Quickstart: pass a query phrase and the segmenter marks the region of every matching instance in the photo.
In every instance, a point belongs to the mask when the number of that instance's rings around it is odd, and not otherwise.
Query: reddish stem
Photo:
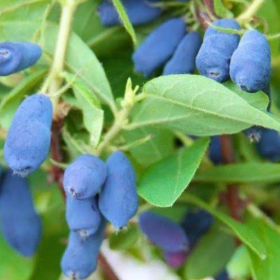
[[[119,280],[119,279],[106,259],[102,253],[100,253],[99,256],[99,262],[101,266],[102,270],[106,280]]]

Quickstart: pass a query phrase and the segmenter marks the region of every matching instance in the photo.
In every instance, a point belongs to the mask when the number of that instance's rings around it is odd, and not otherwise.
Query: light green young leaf
[[[214,0],[214,9],[216,14],[221,17],[227,18],[231,18],[233,17],[233,13],[228,9],[225,7],[222,1],[223,0]]]
[[[123,23],[125,28],[130,35],[134,44],[136,45],[137,41],[135,32],[133,27],[130,21],[123,5],[120,0],[113,0],[113,3],[119,15],[121,20]]]
[[[235,220],[223,213],[218,211],[198,198],[189,194],[187,194],[181,199],[195,205],[203,209],[208,212],[214,216],[219,220],[228,226],[242,242],[246,245],[261,259],[265,259],[267,256],[267,252],[265,247],[263,243],[255,230],[248,226]]]
[[[0,107],[0,123],[2,127],[7,131],[12,121],[14,115],[17,109],[24,97],[31,93],[36,87],[43,79],[47,71],[48,70],[45,69],[38,71],[28,76],[19,84],[14,88],[12,90],[2,101]],[[36,93],[37,92],[32,92],[32,93]]]
[[[90,140],[94,147],[98,145],[102,131],[104,119],[104,113],[102,109],[100,109],[100,102],[87,86],[82,82],[78,78],[72,85],[73,90],[74,94],[83,113],[83,118],[86,129],[90,132]],[[67,74],[66,79],[69,84],[71,81],[75,80],[75,76],[71,74]]]
[[[225,233],[216,229],[215,229],[204,235],[195,247],[188,258],[186,264],[184,268],[185,279],[203,279],[212,276],[216,276],[219,272],[223,270],[226,264],[227,264],[235,250],[235,245],[232,236]]]
[[[234,92],[226,88],[225,86],[205,77],[197,75],[171,75],[157,78],[150,81],[144,86],[143,91],[148,97],[134,109],[132,123],[128,128],[132,129],[147,126],[155,126],[177,130],[187,134],[201,136],[209,136],[223,134],[233,134],[248,128],[254,125],[262,126],[280,131],[280,121],[275,117],[268,113],[258,109],[247,102]]]
[[[138,193],[146,200],[153,205],[161,207],[167,207],[172,206],[182,193],[188,186],[197,170],[209,144],[209,139],[202,138],[197,141],[191,146],[188,148],[183,148],[179,150],[173,155],[149,167],[140,179]]]
[[[197,173],[197,174],[194,180],[197,181],[211,183],[209,182],[220,183],[275,183],[280,181],[280,164],[274,163],[251,162],[249,163],[244,163],[224,165],[211,168]]]

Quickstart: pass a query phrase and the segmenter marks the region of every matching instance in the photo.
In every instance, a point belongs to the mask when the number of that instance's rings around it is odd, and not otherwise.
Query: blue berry
[[[195,244],[202,236],[205,233],[209,230],[213,222],[213,217],[209,214],[206,212],[202,210],[198,211],[189,211],[182,222],[182,226],[188,238],[191,249]]]
[[[226,270],[225,270],[223,271],[219,274],[219,275],[215,277],[215,280],[229,280],[229,278],[228,274]]]
[[[101,214],[98,208],[97,201],[96,197],[80,200],[75,199],[71,197],[67,197],[66,217],[70,230],[78,232],[80,236],[86,238],[89,236],[94,234],[98,229],[100,225],[101,221]]]
[[[100,159],[92,155],[87,154],[79,156],[71,165],[69,165],[65,171],[63,183],[66,194],[73,197],[77,199],[83,199],[87,198],[92,197],[98,193],[105,181],[107,174],[107,169],[105,163]]]
[[[255,30],[250,30],[245,33],[241,40],[237,49],[233,54],[230,65],[230,74],[231,78],[237,85],[241,89],[248,92],[256,92],[263,89],[268,85],[271,73],[271,54],[269,45],[267,40],[264,35]]]
[[[218,82],[226,82],[229,78],[229,68],[231,56],[238,46],[239,40],[239,36],[237,35],[225,33],[216,30],[211,27],[208,27],[203,42],[196,59],[196,65],[199,71],[202,75],[212,79]],[[221,27],[234,29],[239,30],[240,28],[239,24],[235,20],[231,19],[221,19],[213,22],[214,25]]]
[[[274,130],[270,129],[264,129],[263,127],[262,132],[262,136],[260,140],[257,144],[257,147],[259,152],[261,156],[271,161],[278,161],[280,158],[280,136],[278,132]]]
[[[12,174],[12,171],[7,171],[4,177],[1,185],[0,206],[0,214],[1,228],[4,238],[12,248],[25,257],[31,257],[36,251],[40,243],[42,232],[42,222],[34,207],[31,193],[26,179]]]
[[[181,251],[186,251],[188,248],[188,240],[186,235],[184,231],[181,226],[175,223],[166,217],[152,212],[145,212],[140,215],[139,220],[139,226],[141,230],[147,237],[151,242],[159,247],[165,251],[173,253]]]
[[[209,148],[209,157],[212,162],[216,165],[222,164],[223,161],[222,158],[221,143],[220,136],[215,136],[211,137],[211,140]]]
[[[132,166],[130,162],[125,155],[121,152],[117,151],[111,155],[107,161],[108,175],[105,183],[100,194],[99,201],[99,206],[101,213],[105,216],[107,220],[111,222],[116,229],[120,229],[126,226],[130,219],[136,214],[138,207],[138,198],[136,188],[136,180],[134,171]]]
[[[52,104],[50,100],[47,96],[40,94],[34,94],[23,101],[19,107],[10,126],[4,148],[4,156],[8,165],[14,172],[24,176],[29,174],[41,166],[48,154],[50,146],[51,135],[50,132],[52,120]]]
[[[164,69],[163,74],[165,75],[176,74],[186,74],[193,73],[195,69],[195,61],[196,57],[201,45],[202,41],[200,36],[199,33],[195,32],[191,32],[184,37],[177,48],[173,56],[168,62],[165,66]]]
[[[97,232],[93,235],[83,240],[78,233],[73,231],[70,233],[68,246],[63,256],[61,263],[61,267],[64,274],[68,277],[72,279],[85,279],[93,273],[96,268],[97,264],[99,251],[103,240],[106,226],[105,220],[103,219]]]
[[[161,13],[161,9],[156,7],[151,6],[158,1],[154,0],[122,0],[122,3],[124,6],[131,23],[136,26],[139,25],[151,22],[152,21],[159,17]],[[107,0],[103,0],[101,4],[100,4],[98,8],[99,14],[101,21],[104,26],[113,26],[122,24],[117,11],[111,1]]]
[[[182,251],[176,252],[165,252],[164,254],[164,258],[166,262],[170,267],[174,268],[178,268],[184,265],[184,264],[186,260],[188,255],[188,251],[186,250]]]
[[[40,47],[36,44],[23,42],[5,42],[0,44],[0,76],[5,76],[25,69],[35,64],[42,55],[42,51]]]
[[[178,18],[174,18],[167,21],[162,24],[152,32],[133,54],[133,59],[135,66],[135,70],[141,73],[145,76],[150,76],[155,70],[161,66],[168,60],[175,50],[177,46],[183,37],[185,33],[186,25],[182,20]]]

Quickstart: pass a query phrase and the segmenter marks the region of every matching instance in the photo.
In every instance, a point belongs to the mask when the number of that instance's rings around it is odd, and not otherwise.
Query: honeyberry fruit
[[[231,78],[237,85],[241,89],[245,91],[253,93],[264,89],[268,84],[270,79],[271,71],[271,54],[269,44],[267,40],[264,35],[259,32],[255,30],[250,30],[245,33],[241,39],[238,47],[233,54],[230,65],[230,74]]]
[[[193,248],[194,244],[201,238],[203,234],[207,232],[210,228],[213,222],[213,217],[209,214],[202,210],[198,210],[200,211],[191,211],[187,213],[183,221],[182,222],[182,226],[188,238],[190,246],[190,248]]]
[[[138,198],[136,188],[136,180],[134,171],[132,166],[130,162],[126,156],[122,152],[118,151],[112,154],[108,159],[107,162],[108,173],[106,181],[101,191],[99,199],[99,208],[101,212],[107,220],[111,222],[116,229],[120,229],[126,226],[130,219],[136,214],[138,207]]]
[[[102,217],[100,212],[98,208],[97,199],[96,197],[92,197],[87,199],[80,200],[67,196],[66,213],[66,217],[68,225],[70,230],[78,232],[81,238],[86,238],[91,235],[93,235],[98,229],[100,225]]]
[[[220,136],[215,136],[211,137],[211,140],[209,148],[209,157],[212,162],[216,165],[218,165],[222,163],[222,158],[221,143]]]
[[[182,266],[185,262],[187,258],[188,254],[188,251],[186,250],[182,251],[176,252],[165,252],[164,254],[164,258],[166,262],[170,267],[174,268],[178,268]]]
[[[148,211],[141,214],[139,218],[139,226],[141,230],[151,242],[165,251],[173,253],[181,251],[186,251],[188,248],[188,240],[186,235],[184,231],[180,225],[172,221],[168,218],[159,214]]]
[[[25,257],[31,257],[36,251],[40,243],[42,232],[42,223],[40,217],[36,212],[34,207],[31,193],[26,179],[17,175],[13,175],[12,171],[7,171],[4,176],[1,186],[0,205],[0,216],[1,228],[4,238],[13,249]]]
[[[42,94],[34,94],[24,100],[18,108],[8,132],[4,148],[4,156],[8,165],[14,172],[23,176],[28,175],[38,168],[43,163],[47,156],[49,151],[51,138],[51,134],[50,132],[52,120],[52,104],[49,98]]]
[[[79,199],[84,199],[92,197],[98,193],[105,181],[107,174],[107,168],[104,162],[99,158],[89,154],[85,154],[78,157],[74,162],[69,165],[65,171],[63,183],[64,189],[67,195],[74,198]]]
[[[262,132],[262,136],[257,145],[258,150],[261,156],[271,161],[278,161],[280,158],[280,136],[278,132],[274,130],[270,129],[265,129],[263,128],[261,134]]]
[[[106,224],[105,220],[103,219],[98,230],[94,235],[90,236],[86,239],[81,238],[79,234],[74,231],[70,232],[69,241],[68,245],[64,254],[61,261],[61,267],[64,274],[71,279],[85,279],[93,273],[96,268],[97,264],[99,251],[103,240]]]
[[[229,278],[228,274],[226,270],[225,270],[223,271],[219,274],[219,275],[215,277],[215,280],[229,280]]]
[[[167,21],[162,24],[152,32],[133,54],[133,59],[136,71],[141,73],[145,76],[150,76],[154,71],[165,63],[171,56],[175,50],[177,46],[183,37],[185,33],[186,25],[180,18],[174,18]],[[168,40],[165,39],[168,38]]]
[[[31,43],[27,42],[5,42],[0,44],[0,76],[5,76],[25,69],[35,64],[42,55],[42,51],[40,47],[36,44]]]
[[[201,37],[198,32],[191,32],[184,37],[178,46],[175,52],[172,57],[165,66],[164,68],[163,75],[178,74],[189,74],[194,72],[195,68],[195,60],[198,52],[200,48],[202,42]]]
[[[161,9],[153,6],[157,1],[155,0],[122,0],[122,3],[130,20],[131,23],[136,26],[139,25],[151,22],[152,21],[159,17],[161,13]],[[113,5],[112,1],[107,0],[103,0],[101,4],[99,5],[98,9],[101,22],[104,26],[113,26],[122,24],[118,13]]]
[[[218,82],[224,82],[228,80],[230,76],[229,71],[231,56],[238,46],[239,40],[239,36],[235,34],[231,34],[218,31],[211,27],[208,27],[206,31],[202,45],[200,49],[196,58],[196,64],[197,68],[202,75],[212,79]],[[239,30],[240,28],[239,24],[235,20],[231,19],[221,19],[213,22],[213,24],[219,27],[229,28]]]

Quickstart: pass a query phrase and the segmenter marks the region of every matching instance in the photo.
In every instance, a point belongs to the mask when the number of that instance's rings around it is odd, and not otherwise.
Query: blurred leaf
[[[186,201],[200,207],[208,212],[214,216],[229,227],[243,243],[247,245],[260,259],[265,259],[267,254],[266,249],[263,243],[259,237],[256,231],[250,227],[235,220],[223,213],[218,211],[198,198],[194,196],[188,194],[184,197]]]
[[[231,18],[233,17],[233,13],[225,7],[222,1],[223,0],[214,0],[214,9],[216,14],[221,17],[227,18]]]
[[[267,253],[267,258],[263,260],[259,259],[250,249],[248,250],[250,255],[251,261],[251,267],[253,278],[255,280],[275,280],[279,279],[280,271],[280,265],[279,267],[280,259],[280,253],[279,249],[280,245],[280,237],[279,233],[274,230],[266,224],[260,220],[256,220],[252,223],[250,223],[250,226],[253,227],[258,234],[259,237],[265,245]]]
[[[133,142],[144,138],[151,135],[151,139],[145,143],[141,145],[130,150],[133,156],[137,161],[140,164],[145,167],[157,162],[170,155],[174,150],[174,138],[173,134],[169,131],[155,128],[140,128],[130,131],[124,131],[123,134],[125,139],[127,143]]]
[[[134,44],[136,44],[137,43],[136,36],[134,29],[123,6],[121,1],[119,0],[113,0],[113,3],[119,15],[122,22],[123,23],[126,30],[130,35]]]
[[[217,166],[200,172],[196,175],[195,179],[196,181],[205,182],[234,183],[275,183],[280,181],[280,164],[274,163],[264,163],[250,162],[251,163],[228,164],[230,165]]]
[[[87,86],[82,82],[78,78],[72,85],[73,90],[76,98],[78,102],[79,106],[82,110],[83,114],[83,118],[86,129],[90,132],[90,140],[94,147],[98,144],[101,136],[103,125],[104,117],[104,113],[102,109],[100,109],[100,102]],[[69,83],[75,79],[75,75],[67,74],[66,79]]]
[[[222,134],[230,134],[235,133],[255,125],[263,126],[269,128],[280,130],[280,121],[270,114],[257,109],[251,105],[238,95],[221,84],[202,76],[194,75],[171,75],[157,78],[150,81],[144,86],[143,92],[147,94],[147,98],[134,109],[132,124],[128,127],[132,129],[147,126],[154,126],[178,130],[187,134],[199,136],[206,136]]]
[[[121,231],[117,233],[112,232],[109,238],[109,244],[111,249],[116,250],[126,250],[133,247],[137,241],[140,236],[140,232],[137,225],[135,224],[130,224],[128,228]]]
[[[222,271],[234,252],[235,246],[232,236],[229,235],[216,229],[214,229],[207,233],[201,238],[196,246],[189,256],[186,264],[184,269],[184,273],[187,279],[202,279],[211,276],[215,276],[221,271]]]
[[[3,99],[0,106],[0,123],[3,128],[7,130],[8,130],[9,127],[12,121],[14,115],[23,98],[29,94],[30,94],[33,89],[42,81],[47,71],[48,70],[44,69],[39,71],[38,71],[28,76],[18,85],[12,89],[10,93],[4,98]],[[31,93],[35,93],[37,92],[33,92]]]
[[[209,139],[202,138],[196,141],[192,146],[178,150],[175,154],[149,167],[140,179],[138,191],[141,196],[150,203],[156,206],[163,207],[167,207],[172,206],[182,193],[188,186],[199,166],[209,144]]]

